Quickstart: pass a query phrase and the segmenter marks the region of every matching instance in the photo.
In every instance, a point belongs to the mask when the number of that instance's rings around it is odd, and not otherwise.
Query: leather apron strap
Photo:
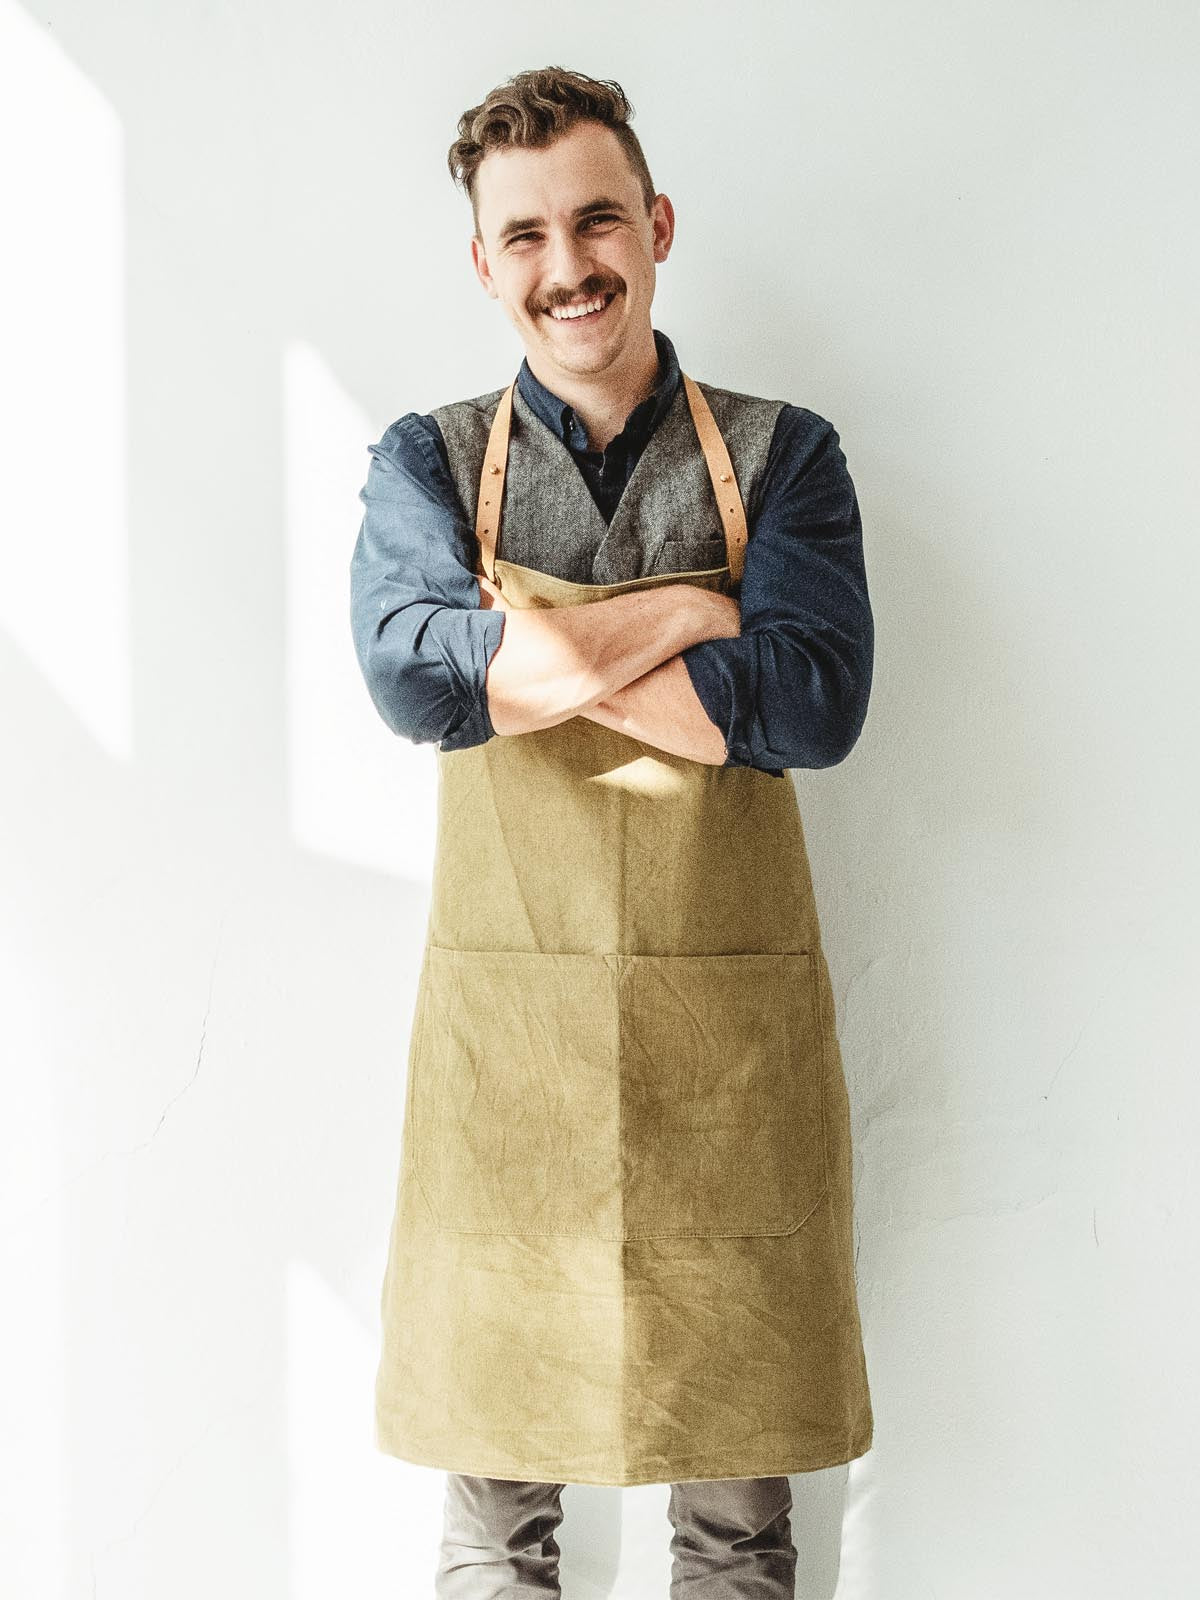
[[[724,530],[731,583],[741,582],[748,531],[745,511],[727,447],[699,385],[686,374],[681,374],[689,407],[705,459]],[[495,553],[498,538],[507,461],[515,378],[502,395],[489,434],[478,493],[476,527],[483,571],[489,581],[495,583]]]

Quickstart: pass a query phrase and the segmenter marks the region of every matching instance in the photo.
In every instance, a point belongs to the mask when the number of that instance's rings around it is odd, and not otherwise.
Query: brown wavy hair
[[[514,147],[544,148],[577,123],[591,119],[613,130],[640,185],[648,215],[657,193],[640,143],[629,122],[635,110],[617,81],[596,79],[558,65],[521,72],[491,90],[482,102],[464,112],[458,122],[458,135],[447,153],[451,178],[465,190],[471,201],[476,238],[480,238],[475,179],[480,165],[490,151]]]

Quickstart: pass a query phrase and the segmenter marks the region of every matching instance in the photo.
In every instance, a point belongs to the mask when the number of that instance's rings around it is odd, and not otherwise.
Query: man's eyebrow
[[[606,197],[598,197],[575,209],[573,215],[574,219],[579,220],[594,213],[612,211],[624,216],[628,215],[627,209],[620,201]],[[531,216],[523,218],[512,219],[505,224],[498,234],[498,242],[503,244],[512,236],[523,231],[544,226],[544,218]]]

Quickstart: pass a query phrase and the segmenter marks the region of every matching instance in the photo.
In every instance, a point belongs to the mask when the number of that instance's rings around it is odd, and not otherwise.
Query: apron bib
[[[390,1455],[450,1472],[531,1481],[620,1485],[782,1475],[848,1462],[871,1448],[873,1425],[853,1270],[850,1110],[795,787],[751,768],[694,763],[577,716],[552,727],[438,755],[438,827],[430,914],[409,1051],[400,1172],[381,1301],[383,1341],[376,1382],[376,1441]],[[605,584],[576,583],[496,557],[514,386],[506,390],[495,413],[480,481],[476,525],[482,568],[515,608],[585,604],[658,583],[689,582],[730,593],[741,577],[747,522],[726,447],[698,385],[682,378],[726,533],[726,564]]]

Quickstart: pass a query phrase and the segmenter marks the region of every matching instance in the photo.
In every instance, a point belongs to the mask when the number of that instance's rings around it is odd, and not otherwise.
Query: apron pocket
[[[659,957],[461,950],[431,945],[427,950],[421,993],[422,1023],[412,1059],[409,1088],[414,1169],[435,1222],[443,1230],[518,1235],[557,1234],[612,1239],[776,1234],[793,1231],[812,1211],[827,1190],[823,1108],[824,1052],[811,953]]]
[[[441,1229],[506,1234],[559,1234],[619,1236],[620,1210],[614,1100],[618,1056],[618,956],[463,950],[431,945],[427,948],[423,985],[428,1004],[410,1086],[414,1167],[435,1221]]]
[[[828,1188],[824,1124],[824,1052],[813,953],[629,957],[621,994],[624,1237],[756,1235],[790,1233],[810,1215]]]

